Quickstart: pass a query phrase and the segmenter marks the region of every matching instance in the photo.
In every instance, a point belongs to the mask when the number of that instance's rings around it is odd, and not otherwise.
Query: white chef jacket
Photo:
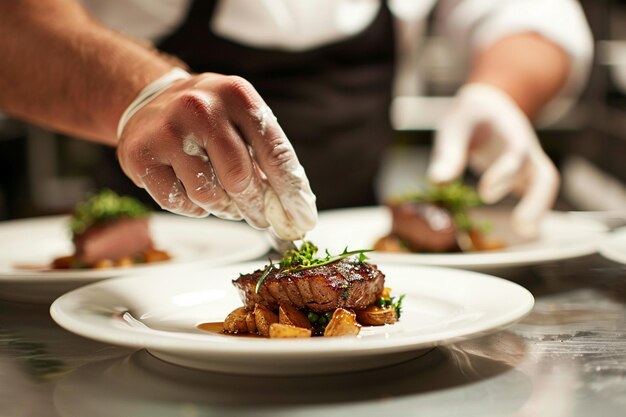
[[[510,34],[522,32],[536,32],[562,48],[571,58],[570,77],[560,95],[571,96],[576,94],[585,82],[591,63],[593,47],[592,37],[579,3],[575,0],[387,0],[388,7],[399,22],[424,20],[435,7],[437,32],[450,38],[463,50],[471,51],[483,48]],[[209,24],[214,34],[247,46],[297,52],[344,40],[362,31],[372,22],[381,6],[382,0],[220,0]],[[134,36],[157,42],[175,30],[183,22],[191,0],[81,0],[86,8],[105,24]]]

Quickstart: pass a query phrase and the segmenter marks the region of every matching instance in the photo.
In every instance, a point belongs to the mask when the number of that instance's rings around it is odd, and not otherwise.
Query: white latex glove
[[[250,83],[239,77],[207,73],[191,76],[180,70],[175,70],[146,87],[120,119],[118,157],[123,170],[138,187],[145,188],[158,204],[166,210],[187,216],[202,217],[211,214],[221,218],[237,220],[243,218],[252,226],[259,229],[273,228],[278,237],[289,240],[299,239],[316,225],[317,217],[315,199],[303,168],[300,164],[293,148],[271,111]],[[269,188],[274,197],[271,212],[266,211],[266,192]]]
[[[433,152],[427,176],[435,183],[448,182],[461,175],[468,163],[477,173],[482,174],[478,186],[480,197],[488,204],[496,202],[514,190],[522,196],[512,215],[512,223],[515,230],[525,236],[535,236],[538,232],[540,221],[544,213],[550,209],[556,198],[559,185],[559,173],[542,148],[530,122],[510,97],[497,88],[481,84],[468,84],[460,89],[451,110],[441,121],[435,139]]]

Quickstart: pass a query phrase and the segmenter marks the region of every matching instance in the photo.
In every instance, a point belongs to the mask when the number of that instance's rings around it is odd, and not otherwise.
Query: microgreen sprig
[[[440,205],[450,211],[454,218],[455,225],[462,230],[470,230],[476,227],[469,215],[469,209],[483,204],[477,192],[473,189],[463,184],[459,181],[455,181],[450,183],[436,186],[431,186],[419,192],[407,194],[396,199],[399,202],[427,202]]]
[[[108,189],[104,189],[87,200],[78,204],[75,209],[73,214],[70,219],[70,228],[73,235],[77,235],[82,233],[95,224],[103,222],[110,221],[124,217],[133,218],[147,217],[150,213],[150,209],[139,201],[131,197],[119,195],[113,191]]]
[[[304,241],[299,249],[292,249],[284,253],[280,261],[275,264],[270,260],[269,264],[263,272],[257,283],[255,290],[258,293],[264,281],[272,270],[283,268],[284,273],[296,272],[308,269],[327,265],[354,255],[358,255],[358,262],[363,263],[368,259],[365,253],[373,251],[373,249],[365,249],[349,251],[347,246],[340,255],[331,255],[326,249],[324,257],[316,257],[318,249],[314,244],[308,241]]]

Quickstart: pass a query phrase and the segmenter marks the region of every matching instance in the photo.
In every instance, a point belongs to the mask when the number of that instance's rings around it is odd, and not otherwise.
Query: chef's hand
[[[554,204],[559,186],[559,173],[542,148],[530,122],[513,100],[499,89],[483,84],[467,84],[459,92],[449,113],[443,118],[436,134],[433,152],[427,176],[435,183],[448,182],[461,175],[467,164],[481,175],[477,191],[487,204],[496,202],[512,191],[522,195],[512,214],[512,224],[517,232],[526,236],[537,235],[541,217]]]
[[[144,105],[140,103],[136,112],[127,113],[120,119],[118,157],[124,171],[136,185],[146,190],[163,209],[186,216],[201,217],[211,214],[226,219],[244,219],[252,226],[259,229],[273,228],[279,237],[289,240],[297,239],[314,227],[317,219],[315,199],[303,168],[299,162],[293,148],[271,111],[250,83],[239,77],[207,73],[198,75],[180,77],[163,88]]]

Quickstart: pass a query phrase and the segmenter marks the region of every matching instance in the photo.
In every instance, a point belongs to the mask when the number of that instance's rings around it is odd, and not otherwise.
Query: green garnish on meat
[[[270,261],[269,265],[265,269],[258,281],[256,287],[257,294],[265,279],[272,270],[283,268],[284,273],[296,272],[329,264],[354,255],[358,255],[358,262],[362,263],[369,258],[364,253],[374,251],[371,249],[367,249],[348,251],[346,247],[342,253],[337,255],[332,255],[326,251],[325,256],[316,256],[318,249],[313,243],[306,241],[301,244],[300,248],[290,250],[285,252],[281,260],[276,264]]]
[[[75,209],[70,221],[70,229],[73,235],[77,235],[83,233],[93,225],[122,218],[139,218],[148,216],[150,213],[150,209],[139,201],[131,197],[125,196],[120,196],[112,190],[106,189],[94,195],[87,200],[78,204]]]
[[[474,189],[461,183],[459,180],[451,183],[435,186],[430,186],[420,191],[407,194],[397,198],[392,202],[401,203],[409,202],[422,203],[432,203],[440,206],[450,211],[454,219],[456,227],[463,230],[470,230],[476,227],[469,215],[469,209],[475,207],[484,205],[478,194]]]

